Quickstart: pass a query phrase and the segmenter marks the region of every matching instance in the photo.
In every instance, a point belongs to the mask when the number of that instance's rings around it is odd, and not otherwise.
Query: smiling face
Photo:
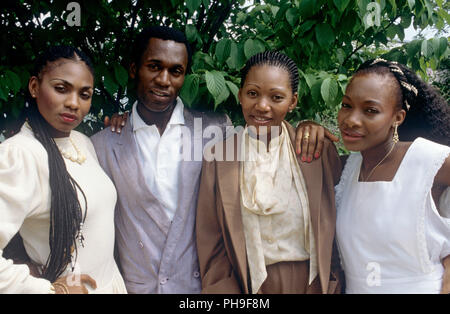
[[[342,101],[342,106],[338,113],[338,123],[344,144],[347,149],[353,151],[364,151],[378,146],[391,140],[394,123],[401,124],[405,116],[405,111],[398,108],[399,99],[396,90],[399,86],[395,79],[387,75],[382,75],[374,73],[367,73],[354,76],[348,86]]]
[[[79,125],[90,110],[93,88],[94,78],[87,65],[82,61],[71,60],[62,58],[48,63],[41,73],[40,78],[34,76],[30,78],[29,85],[29,90],[31,95],[35,99],[40,113],[54,130],[50,130],[52,137],[62,137],[69,136],[71,130]]]
[[[243,115],[246,121],[247,125],[255,127],[258,135],[267,135],[267,139],[270,139],[271,131],[272,126],[280,127],[288,111],[294,109],[297,103],[297,93],[293,93],[291,85],[289,73],[286,69],[277,66],[265,65],[255,65],[249,71],[242,87],[239,91],[239,99],[242,106]]]
[[[150,38],[146,49],[141,57],[140,65],[132,64],[130,75],[133,78],[137,78],[137,90],[139,102],[151,111],[159,112],[164,111],[174,103],[183,84],[187,68],[188,58],[187,50],[185,45],[171,40],[165,40],[157,38]]]

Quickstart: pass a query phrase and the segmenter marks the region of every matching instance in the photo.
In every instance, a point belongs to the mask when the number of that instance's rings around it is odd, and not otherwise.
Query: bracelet
[[[63,293],[61,294],[69,294],[69,290],[67,286],[63,283],[59,282],[54,282],[52,285],[55,290],[55,294],[56,292],[56,287],[60,287]]]

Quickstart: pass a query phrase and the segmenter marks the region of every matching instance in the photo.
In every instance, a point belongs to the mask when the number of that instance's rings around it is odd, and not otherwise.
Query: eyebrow
[[[148,59],[147,61],[146,59],[144,63],[154,62],[155,63],[162,64],[163,62],[161,60],[157,59]],[[174,65],[170,67],[172,68],[179,67],[183,68],[186,67],[182,64],[177,63],[175,64]]]
[[[51,81],[56,81],[54,80],[61,81],[65,84],[70,86],[73,87],[73,84],[63,79],[59,78],[55,78],[50,80]],[[93,86],[85,86],[83,87],[81,88],[83,89],[93,89]]]

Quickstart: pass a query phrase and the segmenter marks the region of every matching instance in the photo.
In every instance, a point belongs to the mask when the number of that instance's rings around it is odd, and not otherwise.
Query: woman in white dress
[[[114,242],[114,210],[117,197],[115,187],[99,165],[93,146],[87,137],[73,129],[78,126],[90,109],[94,82],[93,67],[88,57],[76,48],[64,46],[50,48],[36,60],[35,71],[29,82],[30,104],[27,109],[27,120],[18,132],[0,145],[0,293],[127,293],[113,256]],[[38,270],[38,276],[32,276],[30,272],[34,267],[24,264],[13,264],[12,260],[3,257],[3,250],[18,231],[21,235],[26,252],[32,263]]]
[[[401,64],[381,59],[375,59],[364,63],[353,76],[347,87],[338,116],[338,122],[344,144],[352,152],[346,161],[340,182],[336,187],[337,220],[336,235],[346,280],[346,293],[450,293],[450,200],[449,196],[450,174],[450,108],[443,98],[431,87],[418,78],[416,74]],[[309,126],[304,130],[317,133],[317,126]]]

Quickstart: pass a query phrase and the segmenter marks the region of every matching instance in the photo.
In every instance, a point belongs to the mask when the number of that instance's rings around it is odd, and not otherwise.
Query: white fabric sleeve
[[[37,160],[29,150],[6,142],[0,145],[0,251],[1,255],[0,260],[0,294],[5,293],[49,293],[51,284],[48,280],[32,277],[27,265],[16,265],[10,260],[3,259],[3,250],[8,243],[21,227],[24,220],[39,208],[42,203],[42,193]]]

